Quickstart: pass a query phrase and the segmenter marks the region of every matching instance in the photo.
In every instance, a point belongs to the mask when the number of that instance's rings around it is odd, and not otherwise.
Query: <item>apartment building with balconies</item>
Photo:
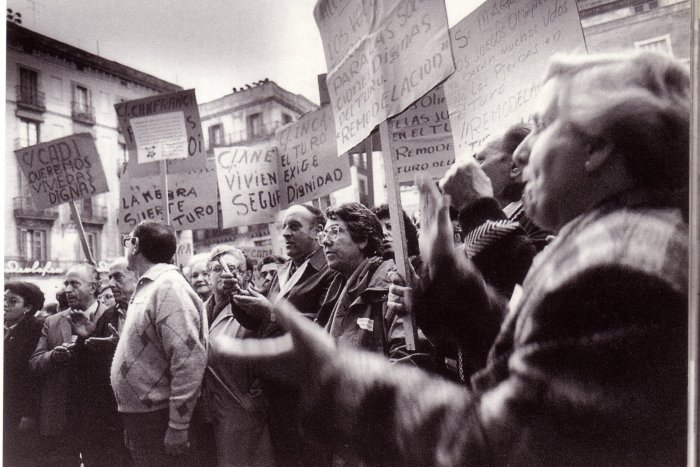
[[[6,90],[4,252],[5,279],[25,277],[45,286],[45,292],[50,292],[67,268],[86,259],[79,238],[75,219],[68,204],[42,210],[36,209],[31,199],[30,186],[16,162],[14,150],[76,133],[90,133],[94,138],[110,188],[110,192],[76,202],[90,248],[96,261],[103,266],[124,253],[116,223],[119,204],[119,173],[127,159],[126,146],[118,128],[114,103],[183,89],[178,86],[137,70],[43,35],[8,21],[6,49]]]

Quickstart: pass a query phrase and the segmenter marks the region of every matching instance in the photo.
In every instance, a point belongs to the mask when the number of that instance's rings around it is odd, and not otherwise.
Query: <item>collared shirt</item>
[[[124,308],[119,304],[117,303],[115,308],[118,314],[118,327],[117,332],[121,333],[123,328],[126,317],[126,307]]]
[[[325,303],[327,292],[337,273],[328,267],[322,248],[319,248],[309,256],[307,260],[299,267],[303,271],[297,271],[299,277],[293,285],[285,287],[280,285],[292,278],[291,268],[294,261],[290,260],[281,267],[277,276],[273,281],[268,297],[273,304],[282,297],[288,300],[301,312],[312,320],[326,308],[332,308],[332,304]]]

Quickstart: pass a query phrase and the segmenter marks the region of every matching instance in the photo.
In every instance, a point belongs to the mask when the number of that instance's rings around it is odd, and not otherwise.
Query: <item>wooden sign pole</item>
[[[168,182],[167,171],[167,160],[160,160],[160,169],[161,189],[163,193],[163,221],[168,225],[172,224],[171,223],[169,208]],[[178,261],[177,248],[173,256],[173,264],[177,265]]]
[[[168,186],[167,169],[167,160],[161,160],[160,163],[161,187],[163,194],[163,219],[166,224],[170,225],[171,221],[170,219],[169,206]]]
[[[698,465],[700,458],[698,453],[700,442],[700,433],[698,415],[700,404],[700,320],[699,314],[700,306],[700,251],[700,174],[700,136],[698,130],[700,126],[700,105],[698,99],[700,95],[700,78],[697,72],[691,72],[691,82],[693,99],[691,109],[691,142],[690,213],[689,224],[690,228],[689,249],[690,264],[689,279],[689,328],[688,365],[689,369],[688,414],[688,444],[687,461],[688,465]],[[691,39],[691,70],[697,70],[700,62],[700,4],[691,1],[692,32]]]
[[[388,203],[392,228],[393,246],[397,271],[406,281],[407,286],[412,286],[409,273],[411,267],[407,253],[404,239],[406,239],[404,219],[402,212],[399,183],[394,167],[394,160],[392,156],[388,124],[386,120],[379,125],[380,137],[384,167]],[[407,350],[416,350],[417,328],[414,314],[410,313],[403,317]]]
[[[83,225],[76,205],[74,200],[70,200],[69,204],[77,226],[82,247],[88,263],[92,265],[96,266],[96,263],[92,254],[89,247]]]

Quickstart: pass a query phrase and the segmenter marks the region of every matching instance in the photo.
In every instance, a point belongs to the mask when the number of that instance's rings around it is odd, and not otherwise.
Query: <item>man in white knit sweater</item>
[[[156,221],[143,221],[123,239],[127,252],[128,267],[139,277],[114,357],[111,370],[111,382],[125,427],[125,442],[137,466],[166,466],[188,465],[189,425],[199,393],[207,358],[204,345],[203,304],[184,277],[170,261],[176,250],[176,239],[172,227]]]

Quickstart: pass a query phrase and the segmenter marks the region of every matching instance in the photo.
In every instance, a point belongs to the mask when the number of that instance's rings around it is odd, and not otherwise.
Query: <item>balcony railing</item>
[[[50,220],[52,221],[58,218],[58,208],[50,208],[41,210],[36,208],[31,197],[15,197],[13,200],[14,218],[40,219],[45,220]]]
[[[75,121],[86,124],[91,125],[95,124],[95,116],[94,107],[79,102],[73,101],[72,104],[72,117]]]
[[[45,94],[35,88],[27,86],[17,85],[16,88],[16,92],[17,106],[27,110],[39,112],[43,112],[46,110],[45,105]]]

